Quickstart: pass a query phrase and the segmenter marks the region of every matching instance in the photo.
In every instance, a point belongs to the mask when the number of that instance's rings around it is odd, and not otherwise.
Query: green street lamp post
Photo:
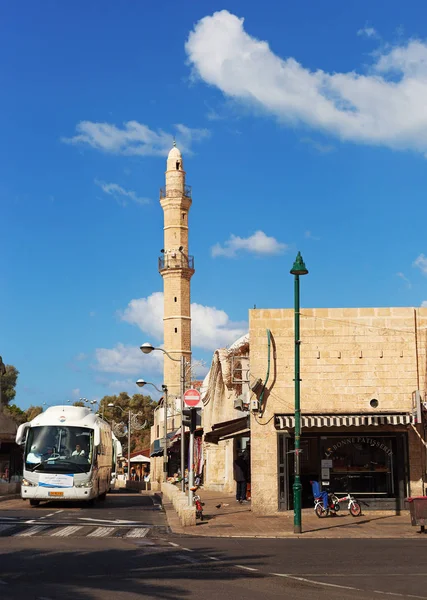
[[[300,392],[300,343],[300,293],[299,276],[309,273],[299,251],[290,273],[294,276],[294,328],[295,350],[295,416],[295,434],[294,450],[295,454],[294,467],[294,480],[293,489],[294,511],[294,533],[302,533],[301,512],[301,504],[302,488],[300,476],[300,447],[301,425]]]

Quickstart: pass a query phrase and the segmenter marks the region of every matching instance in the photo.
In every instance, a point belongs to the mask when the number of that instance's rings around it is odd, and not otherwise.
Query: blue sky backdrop
[[[303,3],[265,2],[159,2],[103,0],[67,2],[19,0],[0,4],[0,201],[1,205],[0,354],[20,371],[17,399],[19,405],[63,402],[84,396],[91,399],[124,390],[134,394],[136,377],[162,383],[161,356],[143,357],[137,347],[144,341],[162,344],[162,282],[156,264],[163,241],[159,187],[164,184],[165,159],[174,137],[183,153],[188,182],[193,188],[193,204],[190,214],[190,251],[195,257],[196,273],[192,280],[193,356],[209,364],[212,351],[233,341],[247,329],[248,308],[293,306],[293,281],[289,271],[299,249],[311,273],[302,282],[303,307],[419,306],[427,302],[427,243],[425,238],[427,169],[427,6],[421,1],[353,2],[309,0]]]

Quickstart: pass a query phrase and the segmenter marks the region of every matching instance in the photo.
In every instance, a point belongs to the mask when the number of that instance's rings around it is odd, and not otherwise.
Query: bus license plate
[[[48,494],[49,496],[62,497],[64,494],[64,492],[49,492]]]

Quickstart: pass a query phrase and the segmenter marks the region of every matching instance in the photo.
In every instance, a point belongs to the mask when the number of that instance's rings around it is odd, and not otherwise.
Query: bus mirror
[[[16,435],[16,442],[19,446],[20,445],[24,444],[26,440],[27,431],[29,427],[29,423],[24,423],[19,426]]]
[[[95,446],[99,446],[100,442],[101,442],[100,437],[100,432],[99,428],[95,428],[94,431],[94,444]]]

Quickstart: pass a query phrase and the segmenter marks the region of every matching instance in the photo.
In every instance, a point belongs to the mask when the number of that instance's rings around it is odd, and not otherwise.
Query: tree
[[[85,405],[86,404],[82,401],[78,401],[74,402],[72,406],[79,407],[84,407]]]
[[[150,428],[154,421],[154,410],[158,404],[149,395],[135,394],[131,397],[125,392],[122,392],[118,395],[108,396],[104,396],[99,403],[99,414],[103,414],[105,419],[110,423],[124,422],[121,429],[125,434],[121,440],[123,445],[123,450],[126,455],[128,439],[127,437],[128,417],[129,408],[133,415],[138,414],[137,421],[140,427],[146,422],[145,428],[136,430],[131,428],[131,451],[137,448],[143,449],[150,445]],[[110,404],[115,406],[107,406]],[[118,408],[119,406],[123,411]]]
[[[30,421],[43,412],[43,407],[41,406],[30,406],[25,413],[27,422],[28,421]]]
[[[16,392],[15,388],[17,383],[19,372],[13,365],[5,365],[5,368],[1,370],[3,374],[0,373],[0,405],[2,406],[9,405],[11,401],[15,398]]]

